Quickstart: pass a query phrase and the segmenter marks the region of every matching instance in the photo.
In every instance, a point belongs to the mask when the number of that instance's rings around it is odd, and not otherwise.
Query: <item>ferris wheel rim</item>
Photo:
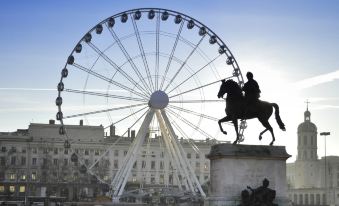
[[[148,12],[152,10],[158,13],[165,12],[169,12],[168,15],[175,16],[175,14],[180,15],[185,17],[184,20],[189,21],[187,20],[192,20],[194,21],[194,25],[198,27],[199,28],[203,27],[207,28],[207,30],[206,35],[207,33],[210,37],[214,35],[217,39],[216,43],[220,46],[224,46],[225,50],[225,54],[228,58],[230,56],[232,57],[234,61],[232,64],[234,70],[238,69],[238,74],[237,76],[239,84],[242,85],[243,83],[243,77],[239,66],[236,59],[235,60],[234,56],[223,40],[212,30],[207,26],[195,18],[180,12],[168,9],[153,7],[147,7],[145,8],[140,8],[132,9],[118,13],[109,17],[108,17],[101,21],[86,32],[84,36],[78,41],[76,45],[80,44],[84,39],[86,35],[87,34],[92,32],[96,29],[97,25],[101,25],[105,23],[111,18],[115,18],[120,17],[125,14],[131,14],[137,11],[144,12]],[[75,46],[69,56],[73,54],[75,51]],[[58,97],[60,97],[61,91],[58,92]],[[57,106],[59,107],[59,112],[61,112],[61,106]],[[67,65],[67,60],[64,67],[65,68],[66,68],[68,64]],[[61,76],[60,82],[62,82],[63,77]],[[63,121],[61,121],[62,126],[63,125]]]
[[[133,9],[125,11],[119,13],[109,17],[101,21],[85,33],[85,34],[79,41],[76,45],[77,45],[83,42],[86,35],[86,34],[91,33],[96,29],[97,25],[104,25],[111,18],[118,18],[122,16],[124,14],[132,14],[137,11],[146,12],[153,10],[157,13],[161,13],[167,11],[171,16],[175,16],[175,14],[183,16],[185,21],[193,20],[194,21],[194,25],[201,29],[203,27],[207,29],[206,35],[213,36],[215,36],[217,39],[216,43],[220,46],[223,46],[225,50],[224,54],[228,57],[232,57],[234,61],[232,64],[233,70],[233,71],[238,70],[238,74],[236,77],[238,78],[238,82],[241,86],[243,83],[243,77],[239,66],[236,59],[235,60],[234,56],[230,50],[221,38],[212,30],[207,26],[196,19],[180,12],[175,11],[167,9],[159,8],[136,8],[138,9]],[[64,118],[61,118],[60,121],[62,127],[65,127],[64,121]],[[72,51],[69,55],[70,56],[74,54],[76,47],[74,47]],[[58,105],[58,112],[62,112],[61,105]],[[61,97],[61,93],[64,91],[58,91],[58,97]],[[66,62],[64,68],[67,68],[68,64],[66,60]],[[61,76],[60,82],[63,82],[63,76]],[[69,138],[66,131],[65,135],[68,140]],[[180,94],[176,95],[174,96],[179,96]],[[201,118],[200,116],[200,120],[201,122]],[[170,108],[169,111],[171,111]]]
[[[159,14],[165,12],[169,12],[168,15],[173,16],[181,15],[185,21],[193,21],[195,26],[199,28],[207,28],[207,30],[206,34],[217,39],[216,43],[220,46],[223,46],[225,50],[224,54],[228,57],[232,57],[233,59],[233,63],[231,64],[234,70],[237,70],[238,74],[237,75],[238,82],[241,86],[243,83],[243,79],[242,74],[236,59],[235,60],[234,56],[230,50],[221,38],[212,30],[207,26],[195,18],[180,12],[168,9],[158,8],[154,7],[152,8],[140,8],[132,9],[118,13],[107,18],[101,21],[86,32],[84,36],[80,39],[76,45],[80,44],[84,39],[86,35],[94,31],[98,25],[102,25],[106,23],[111,19],[115,19],[122,16],[123,15],[132,14],[136,12],[148,12],[153,11]],[[70,54],[71,56],[75,51],[76,47],[75,46]],[[62,112],[61,107],[59,104],[58,108],[58,112]],[[58,91],[58,97],[62,97],[60,95],[62,91]],[[64,125],[62,117],[60,121],[62,125],[63,127]],[[64,68],[66,68],[68,64],[66,61]],[[60,81],[61,83],[64,77],[62,75]],[[173,91],[172,89],[169,93]],[[99,55],[98,58],[100,58]]]
[[[82,42],[84,38],[87,33],[90,33],[95,30],[96,26],[104,23],[111,18],[119,17],[125,13],[131,13],[134,11],[143,10],[147,11],[151,10],[166,11],[172,12],[177,14],[182,15],[198,23],[208,29],[209,33],[210,31],[219,41],[218,41],[216,43],[220,46],[225,46],[226,51],[228,51],[230,55],[230,56],[234,57],[234,56],[230,49],[229,49],[225,43],[214,31],[204,24],[198,20],[194,18],[183,13],[168,9],[159,8],[155,7],[144,7],[146,8],[142,8],[132,9],[118,13],[105,19],[101,21],[90,29],[85,34],[76,44],[77,45]],[[236,59],[234,58],[234,63],[236,66],[236,67],[240,69],[240,68]],[[74,47],[68,56],[72,55],[75,51],[75,47]],[[243,79],[243,77],[241,71],[239,71],[240,73],[241,79]],[[67,60],[64,66],[64,67],[64,69],[67,65]],[[219,43],[219,42],[220,41],[222,44]],[[227,52],[226,55],[228,56]]]

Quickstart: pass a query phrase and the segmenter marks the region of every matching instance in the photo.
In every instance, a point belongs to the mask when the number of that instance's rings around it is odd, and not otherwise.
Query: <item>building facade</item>
[[[67,125],[67,136],[71,146],[70,148],[65,147],[65,136],[59,136],[59,125],[55,124],[52,119],[49,124],[30,124],[28,129],[0,133],[0,197],[42,197],[46,196],[63,197],[67,200],[80,200],[101,195],[108,191],[110,182],[123,163],[126,154],[135,137],[135,131],[131,131],[131,135],[122,138],[115,135],[115,128],[111,128],[110,136],[105,136],[103,126],[85,126],[81,123],[77,125]],[[146,138],[141,152],[133,166],[127,186],[142,187],[152,186],[165,187],[175,187],[183,177],[175,176],[176,172],[167,154],[162,138],[156,136]],[[194,171],[199,182],[203,185],[209,180],[209,160],[204,156],[210,152],[211,145],[216,144],[216,140],[189,140],[180,138],[179,140]]]
[[[318,159],[317,149],[318,133],[316,125],[311,120],[311,113],[307,108],[304,114],[304,121],[298,127],[298,154],[295,162],[287,164],[288,195],[294,205],[339,205],[339,157],[335,156],[329,156]]]

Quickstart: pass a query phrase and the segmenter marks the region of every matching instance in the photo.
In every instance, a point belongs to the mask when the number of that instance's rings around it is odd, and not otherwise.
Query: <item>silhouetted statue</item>
[[[231,121],[234,125],[237,137],[233,144],[237,144],[239,140],[238,119],[248,119],[257,118],[262,124],[265,128],[259,135],[259,140],[261,140],[263,135],[266,131],[270,131],[272,138],[270,145],[274,145],[273,144],[275,140],[273,129],[270,124],[268,120],[272,114],[274,106],[275,112],[275,117],[278,124],[281,130],[285,131],[285,126],[280,117],[279,112],[279,106],[275,103],[271,103],[263,101],[256,99],[257,102],[251,106],[251,109],[248,109],[248,107],[239,85],[235,81],[231,80],[223,80],[218,93],[218,98],[222,98],[227,92],[226,107],[225,111],[227,116],[223,118],[218,121],[221,132],[227,135],[227,132],[223,130],[221,123]]]
[[[251,195],[248,195],[249,194],[247,190],[243,190],[241,194],[241,199],[242,201],[241,206],[278,206],[278,205],[273,203],[274,200],[276,196],[276,191],[269,188],[268,189],[269,181],[265,178],[263,181],[263,185],[255,189],[253,189],[249,186],[246,187],[251,191]],[[247,195],[246,192],[245,191],[247,191]]]
[[[253,106],[253,105],[257,103],[260,97],[260,93],[261,93],[259,86],[256,80],[253,79],[253,75],[251,72],[247,72],[246,76],[248,80],[244,85],[242,89],[245,93],[245,107],[244,112],[245,114],[249,112]]]
[[[244,85],[242,89],[245,93],[245,99],[247,103],[253,103],[257,102],[260,96],[261,91],[260,90],[258,83],[253,79],[253,75],[251,72],[247,72],[246,76],[248,80]]]

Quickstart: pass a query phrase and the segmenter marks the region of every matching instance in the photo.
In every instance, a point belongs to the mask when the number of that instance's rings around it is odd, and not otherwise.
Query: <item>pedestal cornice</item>
[[[212,145],[210,153],[206,155],[207,158],[211,160],[215,159],[224,158],[232,158],[232,159],[236,158],[243,159],[276,159],[285,160],[292,156],[286,152],[286,150],[284,146],[273,146],[251,145],[243,145],[223,144]]]

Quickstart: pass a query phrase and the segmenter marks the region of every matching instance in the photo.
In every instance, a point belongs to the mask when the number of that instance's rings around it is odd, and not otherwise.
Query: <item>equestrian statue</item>
[[[219,126],[222,133],[227,134],[227,132],[223,130],[221,123],[231,121],[234,125],[237,137],[233,144],[239,143],[238,119],[244,120],[248,119],[257,118],[265,128],[259,135],[259,140],[261,140],[263,135],[266,131],[270,131],[272,138],[270,145],[273,145],[275,138],[274,134],[273,129],[268,121],[273,112],[273,107],[275,111],[275,117],[278,124],[281,130],[286,131],[285,126],[280,117],[279,112],[279,106],[275,103],[271,103],[264,101],[259,100],[260,94],[261,92],[258,83],[253,79],[253,75],[250,71],[246,75],[248,80],[241,89],[238,83],[232,80],[223,80],[218,93],[218,98],[222,98],[227,92],[226,103],[226,116],[218,121]],[[245,95],[242,95],[244,91]]]

